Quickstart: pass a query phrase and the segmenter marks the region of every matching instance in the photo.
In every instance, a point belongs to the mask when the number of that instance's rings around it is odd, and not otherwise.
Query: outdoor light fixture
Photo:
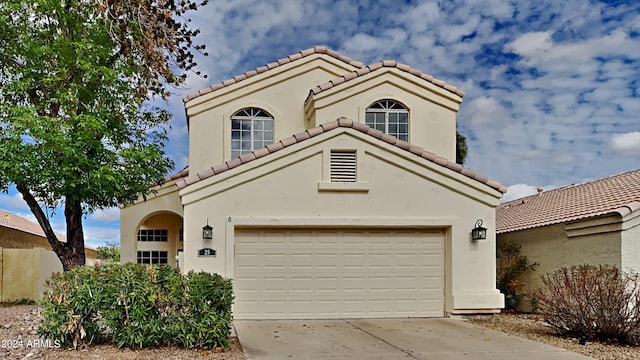
[[[475,228],[473,228],[471,233],[472,237],[472,240],[482,240],[486,239],[486,233],[487,229],[483,227],[482,226],[483,223],[481,219],[478,219],[475,224]]]
[[[209,225],[208,222],[208,217],[207,219],[207,223],[202,229],[202,235],[203,239],[212,239],[213,234],[213,230],[214,228]]]

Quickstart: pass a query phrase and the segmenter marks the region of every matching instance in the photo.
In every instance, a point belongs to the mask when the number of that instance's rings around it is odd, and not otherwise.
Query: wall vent
[[[354,150],[349,151],[339,150],[332,150],[330,156],[330,178],[331,182],[357,182],[357,174],[356,170],[357,166],[356,157],[356,151]]]

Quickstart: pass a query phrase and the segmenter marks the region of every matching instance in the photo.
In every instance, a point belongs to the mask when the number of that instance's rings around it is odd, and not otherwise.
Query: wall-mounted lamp
[[[207,223],[202,229],[202,235],[203,239],[212,239],[213,233],[214,228],[209,225],[208,222],[208,217],[207,219]]]
[[[472,236],[472,240],[482,240],[486,239],[486,233],[487,229],[483,227],[482,226],[483,223],[481,219],[480,219],[476,221],[475,226],[472,230],[471,234]]]

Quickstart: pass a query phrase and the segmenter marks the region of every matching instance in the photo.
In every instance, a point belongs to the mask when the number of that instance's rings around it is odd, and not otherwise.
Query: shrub
[[[638,274],[632,273],[624,273],[615,267],[602,265],[598,266],[585,265],[563,268],[552,273],[541,276],[544,286],[535,292],[534,296],[545,319],[559,334],[573,336],[588,340],[612,340],[638,345],[640,340],[638,332],[640,325],[640,278]]]
[[[107,341],[112,341],[120,347],[143,347],[159,345],[175,345],[187,347],[227,347],[231,318],[231,307],[233,299],[231,280],[225,279],[218,275],[202,272],[183,275],[177,270],[167,266],[147,266],[132,264],[109,264],[95,267],[84,266],[62,273],[55,274],[46,284],[44,296],[41,301],[43,319],[38,329],[38,335],[54,340],[58,340],[65,346],[75,348],[79,345]]]
[[[105,246],[101,246],[97,247],[97,259],[116,263],[120,262],[120,249],[118,245],[114,244],[107,243]]]
[[[535,268],[540,264],[534,263],[530,263],[527,257],[520,254],[521,249],[521,245],[512,241],[506,241],[499,246],[498,250],[500,261],[497,271],[496,286],[502,293],[512,296],[516,295],[516,291],[525,285],[517,278],[523,273],[527,271],[535,271]]]

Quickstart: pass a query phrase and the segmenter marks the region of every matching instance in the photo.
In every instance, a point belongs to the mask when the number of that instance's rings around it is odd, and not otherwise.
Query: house
[[[495,210],[506,187],[455,163],[456,115],[464,94],[457,88],[409,66],[388,59],[367,66],[322,46],[308,49],[216,84],[184,99],[189,129],[189,167],[167,179],[166,183],[156,188],[157,193],[121,210],[121,261],[179,266],[184,271],[211,271],[233,279],[235,298],[233,311],[235,319],[296,319],[358,317],[441,317],[449,314],[492,313],[503,307],[504,299],[495,286]],[[470,233],[479,219],[488,230],[484,240],[472,240]]]
[[[45,280],[50,277],[52,272],[62,272],[62,264],[51,248],[41,227],[37,224],[24,218],[0,209],[0,302],[8,302],[26,298],[37,300],[43,292]],[[89,246],[85,246],[85,253],[88,265],[97,262],[97,250]],[[57,234],[58,238],[65,242],[65,236]]]
[[[640,272],[640,169],[581,184],[568,186],[548,191],[538,190],[538,194],[503,203],[496,210],[496,229],[498,245],[508,241],[514,241],[521,245],[521,255],[527,256],[530,263],[539,263],[536,271],[523,274],[521,280],[526,285],[522,292],[526,294],[542,285],[540,275],[555,271],[562,267],[586,264],[603,264],[614,265],[620,269]]]

